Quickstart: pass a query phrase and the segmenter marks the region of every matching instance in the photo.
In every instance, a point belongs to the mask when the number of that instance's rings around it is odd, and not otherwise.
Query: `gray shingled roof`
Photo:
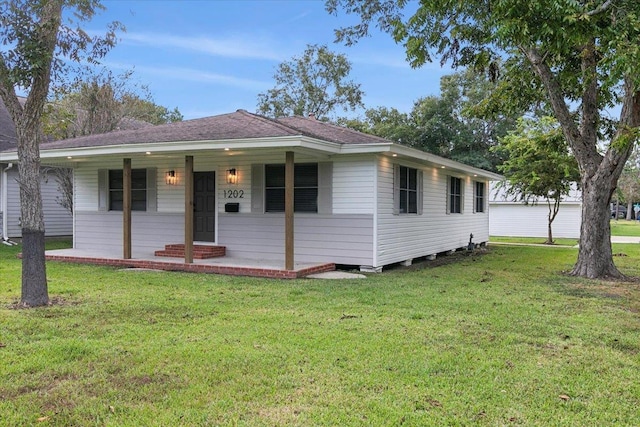
[[[131,130],[125,130],[86,136],[42,144],[41,149],[57,149],[106,146],[114,145],[171,142],[206,141],[244,139],[295,136],[307,136],[327,141],[345,144],[378,143],[389,143],[390,141],[374,136],[322,122],[311,118],[295,117],[288,117],[275,120],[242,110],[233,113],[154,126]]]
[[[351,129],[316,120],[313,118],[307,118],[299,116],[287,117],[277,119],[278,122],[299,130],[302,134],[315,137],[324,140],[344,144],[360,144],[383,143],[390,143],[391,141],[380,137],[364,133]]]

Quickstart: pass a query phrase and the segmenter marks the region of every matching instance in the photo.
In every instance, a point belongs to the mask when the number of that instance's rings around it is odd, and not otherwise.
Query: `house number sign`
[[[244,190],[224,190],[224,198],[231,199],[237,199],[244,198]]]

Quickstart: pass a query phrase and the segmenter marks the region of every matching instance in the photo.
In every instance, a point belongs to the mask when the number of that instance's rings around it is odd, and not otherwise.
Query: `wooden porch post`
[[[294,270],[294,152],[286,152],[285,173],[285,270]]]
[[[193,191],[193,156],[185,156],[185,203],[184,212],[185,216],[184,220],[185,228],[185,246],[184,250],[185,258],[185,263],[193,263]]]
[[[132,254],[131,253],[131,159],[126,157],[123,161],[123,259],[131,259]]]

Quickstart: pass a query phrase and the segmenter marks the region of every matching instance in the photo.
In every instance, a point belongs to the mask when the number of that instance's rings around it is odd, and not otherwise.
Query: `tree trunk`
[[[613,191],[612,185],[604,180],[591,180],[582,179],[582,186],[582,217],[580,241],[578,259],[570,274],[578,277],[609,279],[621,279],[625,277],[617,268],[613,262],[611,243],[609,201]]]
[[[553,238],[552,228],[552,224],[556,217],[558,213],[560,205],[560,197],[553,198],[553,203],[552,205],[551,200],[547,199],[548,207],[549,211],[548,216],[548,236],[546,244],[550,245],[554,243]]]
[[[45,232],[43,210],[41,195],[41,178],[39,148],[39,129],[37,125],[30,124],[26,126],[18,126],[16,130],[18,134],[19,181],[21,206],[22,236],[23,240],[22,255],[22,282],[21,305],[28,307],[41,306],[49,303],[46,275],[45,250]]]

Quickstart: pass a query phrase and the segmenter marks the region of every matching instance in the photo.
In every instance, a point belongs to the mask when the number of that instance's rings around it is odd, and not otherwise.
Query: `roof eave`
[[[340,152],[340,144],[298,136],[288,136],[284,137],[276,137],[245,139],[210,140],[192,141],[178,141],[114,145],[102,146],[41,149],[40,158],[44,160],[65,159],[72,157],[106,156],[119,154],[130,155],[150,153],[157,154],[166,154],[205,151],[218,151],[253,149],[287,149],[304,148],[324,152],[328,154],[335,154]],[[5,152],[0,154],[0,161],[17,161],[17,152]]]
[[[482,169],[471,166],[449,159],[444,158],[427,152],[395,143],[390,142],[386,143],[358,144],[346,145],[341,146],[341,154],[372,153],[378,153],[387,154],[394,157],[405,157],[429,163],[435,167],[457,171],[475,176],[479,176],[491,180],[503,180],[505,176]]]

